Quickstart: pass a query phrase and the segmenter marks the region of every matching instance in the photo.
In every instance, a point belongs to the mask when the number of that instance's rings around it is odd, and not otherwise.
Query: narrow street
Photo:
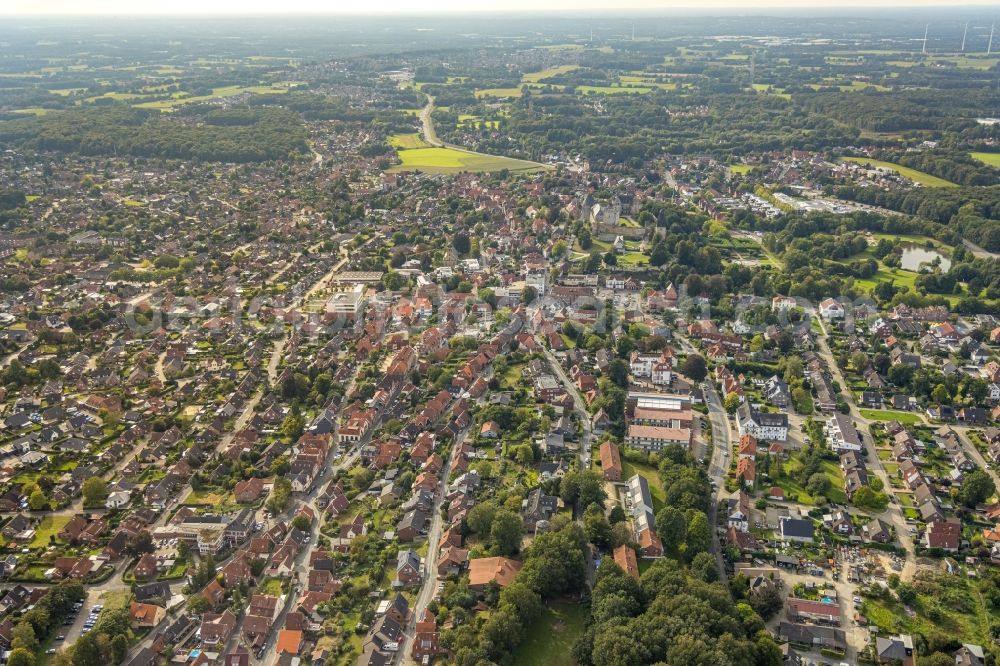
[[[886,492],[890,494],[893,500],[890,479],[876,451],[871,431],[871,422],[862,416],[850,391],[845,389],[846,403],[849,407],[850,415],[861,433],[867,455],[868,469],[874,472],[882,482]],[[905,564],[899,576],[906,581],[911,580],[916,571],[915,547],[906,520],[898,503],[891,500],[886,510],[876,516],[893,524],[898,540],[906,552]],[[818,336],[818,350],[834,379],[842,387],[850,386],[837,364],[827,341],[828,332],[822,319],[818,317],[823,335]],[[811,312],[810,316],[816,316],[816,312]]]
[[[448,483],[452,470],[455,452],[465,440],[468,430],[467,428],[456,437],[446,459],[436,491],[431,523],[427,536],[428,549],[423,562],[423,578],[405,630],[403,639],[400,644],[400,651],[402,663],[408,666],[415,666],[416,662],[411,655],[417,622],[434,597],[438,581],[436,569],[436,564],[439,554],[444,521],[442,517],[441,508],[447,491]]]
[[[708,462],[710,478],[713,482],[712,497],[709,505],[708,518],[712,530],[713,550],[722,581],[727,576],[718,529],[718,505],[723,496],[724,487],[730,452],[732,451],[731,424],[720,397],[711,381],[704,381],[706,388],[705,396],[712,428],[712,445]]]

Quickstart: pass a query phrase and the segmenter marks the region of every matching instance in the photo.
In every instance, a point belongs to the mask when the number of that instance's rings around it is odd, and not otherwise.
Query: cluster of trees
[[[557,516],[553,521],[552,530],[537,536],[524,553],[522,569],[511,583],[498,593],[496,586],[487,590],[484,597],[495,605],[488,618],[478,617],[475,622],[465,624],[443,634],[442,645],[453,652],[453,663],[459,666],[478,666],[485,663],[511,663],[512,654],[524,639],[528,628],[542,615],[544,600],[562,596],[579,594],[583,588],[586,576],[587,537],[581,527],[567,518]],[[464,599],[454,600],[464,607],[471,608],[476,599],[465,589]],[[453,592],[445,597],[456,596]]]
[[[135,156],[234,162],[255,162],[293,158],[308,152],[308,134],[298,115],[283,108],[257,108],[244,111],[239,124],[229,124],[230,116],[214,117],[211,112],[200,118],[170,118],[160,112],[122,107],[105,109],[80,109],[0,123],[0,147],[28,146],[37,149],[80,153],[88,155],[126,154]]]
[[[949,90],[913,90],[894,91],[889,93],[870,90],[849,94],[837,92],[797,96],[794,102],[803,110],[820,113],[857,128],[875,132],[901,132],[911,130],[959,130],[974,125],[972,118],[988,116],[1000,103],[1000,94],[991,89],[965,90],[960,96]]]
[[[590,624],[573,648],[574,657],[581,666],[629,666],[697,664],[709,666],[778,666],[782,661],[781,651],[765,629],[763,622],[748,603],[734,603],[725,584],[707,582],[668,558],[657,561],[636,581],[606,558],[599,569],[592,596]]]
[[[13,628],[10,644],[11,651],[7,663],[13,666],[34,666],[42,643],[55,627],[59,626],[75,604],[86,599],[86,593],[81,582],[61,582],[51,588],[44,597],[20,618]],[[127,649],[127,637],[122,635],[120,639],[105,635],[101,643],[109,657],[108,661],[85,660],[86,652],[81,650],[80,659],[76,659],[76,648],[71,648],[72,656],[65,658],[67,664],[82,664],[118,663],[124,656]],[[118,657],[113,661],[109,661],[112,656]],[[95,631],[103,626],[100,622]]]
[[[945,148],[915,152],[889,152],[879,155],[879,159],[900,164],[944,179],[965,186],[983,186],[996,185],[1000,180],[1000,171],[973,159],[967,151]]]
[[[486,501],[478,504],[471,509],[465,520],[465,525],[472,533],[481,537],[493,553],[504,556],[513,556],[519,551],[524,529],[523,522],[518,512],[505,506],[499,507],[493,502]]]
[[[1000,187],[908,188],[886,190],[856,186],[835,187],[834,193],[842,198],[882,207],[938,223],[922,228],[918,219],[912,226],[926,231],[918,231],[953,244],[960,244],[962,237],[990,251],[1000,251]]]

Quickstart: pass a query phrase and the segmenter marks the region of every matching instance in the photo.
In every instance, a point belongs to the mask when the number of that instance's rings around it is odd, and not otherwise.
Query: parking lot
[[[95,624],[103,608],[102,604],[96,602],[101,592],[90,590],[86,602],[78,603],[64,621],[61,635],[65,637],[61,640],[56,640],[52,647],[55,652],[62,649],[64,645],[69,645],[73,643],[81,636],[89,632]]]

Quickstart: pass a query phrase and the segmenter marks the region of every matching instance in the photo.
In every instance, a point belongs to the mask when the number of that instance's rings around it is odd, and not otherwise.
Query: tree
[[[591,504],[586,511],[584,517],[584,526],[588,539],[596,546],[602,549],[606,549],[610,546],[612,538],[612,529],[610,524],[602,509],[596,504]]]
[[[857,489],[852,496],[852,503],[860,508],[875,512],[883,512],[888,505],[888,496],[883,492],[879,492],[871,486],[864,486]]]
[[[821,472],[816,472],[809,477],[807,482],[806,489],[809,494],[814,497],[825,497],[831,486],[830,480],[826,475]]]
[[[290,481],[286,478],[277,478],[274,483],[271,494],[266,504],[267,509],[273,513],[277,514],[284,510],[290,498],[292,488]]]
[[[655,516],[655,523],[658,535],[661,539],[666,552],[675,555],[679,553],[685,541],[687,533],[687,522],[683,512],[674,506],[666,506]]]
[[[211,604],[204,595],[199,593],[188,598],[187,607],[188,612],[195,614],[200,614],[206,612],[211,608]]]
[[[990,497],[997,491],[994,482],[987,472],[981,469],[977,469],[966,476],[958,493],[959,500],[966,506],[971,508],[983,502]]]
[[[926,656],[918,656],[917,666],[954,666],[956,662],[955,657],[945,653],[937,652]]]
[[[134,536],[129,538],[126,545],[126,551],[132,556],[136,556],[145,553],[154,553],[156,548],[150,532],[143,530]]]
[[[7,666],[35,666],[36,660],[35,654],[27,649],[22,647],[19,647],[12,650],[8,658]]]
[[[462,232],[455,235],[452,244],[453,248],[461,255],[468,254],[471,248],[470,240],[468,234]]]
[[[629,379],[630,369],[627,362],[619,358],[615,358],[609,363],[607,371],[609,379],[616,385],[623,389],[627,389],[629,385]]]
[[[33,653],[38,650],[39,644],[34,628],[30,622],[20,621],[14,627],[12,631],[11,645],[12,649],[23,648]]]
[[[715,556],[708,552],[701,552],[696,555],[692,561],[691,566],[692,573],[701,580],[711,583],[717,580],[719,575],[718,565]]]
[[[308,531],[310,527],[310,521],[308,517],[304,515],[298,515],[293,518],[292,522],[292,526],[297,529],[304,532]]]
[[[711,530],[706,513],[699,511],[695,511],[689,522],[687,531],[686,540],[685,557],[689,562],[693,560],[696,555],[700,553],[709,551],[712,543],[712,535]]]
[[[730,392],[725,398],[723,404],[727,413],[731,414],[735,414],[740,404],[740,396],[735,392]]]
[[[518,514],[507,509],[500,509],[495,514],[490,527],[490,540],[497,552],[502,555],[515,555],[520,548],[520,544],[524,529],[523,521]]]
[[[104,479],[98,476],[92,476],[85,480],[82,487],[82,493],[85,505],[94,506],[103,504],[108,495],[108,491],[107,484]]]
[[[603,257],[603,261],[605,265],[610,267],[617,265],[617,257],[614,251],[608,251]]]
[[[573,470],[564,475],[560,483],[560,495],[564,502],[585,509],[592,504],[603,504],[607,497],[601,476],[594,470],[587,470],[581,471]]]
[[[496,505],[488,501],[477,504],[470,509],[466,517],[465,522],[469,529],[474,533],[480,535],[488,535],[496,512]]]
[[[31,494],[29,498],[29,505],[30,509],[35,511],[47,509],[49,508],[49,502],[47,497],[40,489],[36,489]]]
[[[931,390],[931,400],[937,403],[948,403],[951,398],[950,394],[947,388],[944,384],[938,384]]]
[[[681,372],[689,378],[695,381],[702,381],[707,375],[708,372],[706,360],[700,355],[696,354],[690,354],[685,360],[681,368]]]
[[[774,585],[764,585],[752,592],[749,597],[749,602],[754,611],[766,621],[769,620],[779,612],[783,606],[782,598],[780,593]]]

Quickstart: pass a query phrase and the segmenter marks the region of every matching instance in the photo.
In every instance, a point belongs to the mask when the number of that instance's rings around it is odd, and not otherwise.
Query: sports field
[[[957,185],[948,181],[929,174],[893,163],[868,158],[852,157],[843,157],[843,161],[853,162],[860,164],[889,169],[895,171],[904,177],[926,187],[956,187]]]
[[[419,171],[440,174],[466,172],[492,172],[506,169],[513,172],[531,172],[544,170],[545,166],[536,162],[489,155],[447,148],[415,148],[417,149],[402,150],[398,153],[402,163],[391,168],[391,172],[408,171]]]

